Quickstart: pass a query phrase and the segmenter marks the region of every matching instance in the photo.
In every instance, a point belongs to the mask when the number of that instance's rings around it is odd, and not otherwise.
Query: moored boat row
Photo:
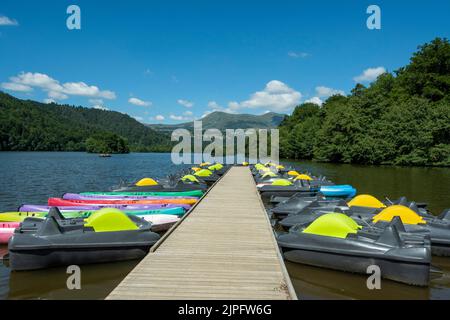
[[[88,191],[80,193],[64,193],[61,198],[49,197],[46,205],[22,204],[17,211],[0,213],[0,243],[8,243],[8,253],[9,265],[12,270],[31,270],[63,265],[108,262],[142,258],[158,240],[161,234],[173,226],[196,203],[203,194],[228,168],[220,164],[203,163],[188,172],[183,172],[176,176],[171,176],[166,179],[143,178],[135,182],[112,191]]]
[[[428,286],[430,277],[432,255],[450,256],[450,209],[445,210],[440,216],[435,216],[428,211],[426,204],[418,203],[409,200],[404,197],[394,201],[381,201],[370,195],[357,195],[356,189],[349,185],[335,185],[324,177],[316,177],[309,173],[302,173],[298,170],[271,163],[252,165],[255,181],[263,198],[267,198],[269,215],[276,220],[275,226],[282,231],[277,237],[279,245],[285,259],[292,262],[350,272],[366,274],[369,267],[374,266],[378,267],[383,278],[414,285]]]

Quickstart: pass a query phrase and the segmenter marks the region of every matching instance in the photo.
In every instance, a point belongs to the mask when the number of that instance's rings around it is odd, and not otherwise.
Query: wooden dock
[[[209,191],[197,205],[153,247],[151,251],[110,294],[106,299],[281,299],[297,299],[286,270],[273,233],[271,225],[248,167],[232,167]]]

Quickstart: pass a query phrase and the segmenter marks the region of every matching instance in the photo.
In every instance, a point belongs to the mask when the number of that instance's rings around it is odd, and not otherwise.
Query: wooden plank
[[[249,168],[245,167],[233,167],[220,179],[196,205],[151,251],[110,294],[106,299],[297,299],[280,253],[269,221]]]

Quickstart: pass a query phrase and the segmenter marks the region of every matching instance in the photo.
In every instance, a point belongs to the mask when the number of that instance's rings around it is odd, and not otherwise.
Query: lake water
[[[62,153],[0,152],[0,211],[14,211],[21,203],[45,204],[48,197],[58,197],[65,192],[74,192],[107,190],[123,181],[131,181],[145,176],[160,177],[179,172],[183,167],[173,165],[170,160],[170,154],[140,154],[114,155],[110,158],[101,158],[95,155],[83,153]],[[369,193],[381,198],[387,196],[393,199],[404,195],[411,199],[429,204],[429,208],[435,213],[439,213],[445,208],[450,207],[450,168],[411,168],[321,164],[310,162],[290,162],[298,167],[316,174],[326,175],[337,183],[348,183],[356,187],[359,193]],[[432,281],[429,288],[419,288],[395,283],[387,280],[382,282],[382,290],[367,290],[366,285],[366,277],[289,263],[286,264],[298,296],[307,299],[321,298],[392,299],[398,298],[425,299],[450,299],[450,258],[433,259],[433,263],[443,270],[443,276]],[[66,290],[67,273],[65,268],[57,268],[28,272],[12,272],[5,266],[0,263],[0,299],[100,299],[105,297],[123,278],[136,265],[136,261],[108,264],[87,265],[82,267],[82,290]],[[0,256],[7,251],[4,245],[0,250]]]

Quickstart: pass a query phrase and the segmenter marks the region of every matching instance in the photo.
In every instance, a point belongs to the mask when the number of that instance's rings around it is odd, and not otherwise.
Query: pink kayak
[[[3,222],[1,223],[0,224],[0,244],[7,244],[9,240],[12,236],[13,235],[16,228],[19,227],[20,223],[18,222]]]

